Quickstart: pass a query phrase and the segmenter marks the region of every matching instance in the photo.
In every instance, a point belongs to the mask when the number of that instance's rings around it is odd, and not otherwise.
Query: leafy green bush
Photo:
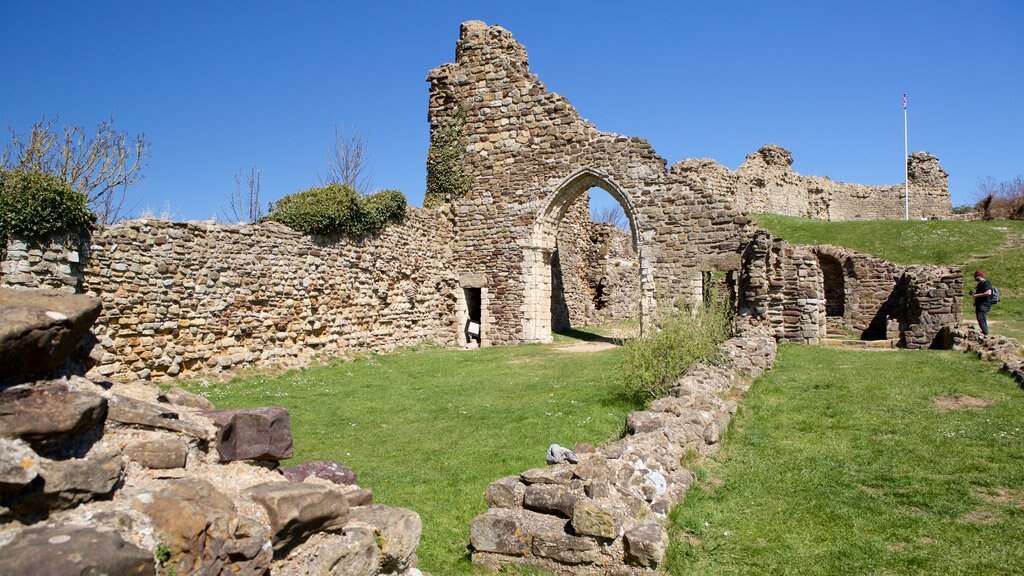
[[[35,171],[0,171],[0,237],[5,241],[12,233],[35,239],[41,239],[53,233],[77,231],[95,222],[95,215],[88,210],[86,196],[74,190],[58,177]]]
[[[270,206],[270,214],[264,219],[281,223],[306,234],[328,234],[337,233],[356,236],[379,233],[388,223],[401,221],[405,217],[406,201],[404,195],[397,190],[386,190],[364,197],[350,187],[342,184],[331,184],[285,196]]]
[[[717,353],[719,345],[730,337],[732,328],[732,313],[727,303],[715,299],[715,303],[693,308],[688,306],[667,308],[660,314],[658,331],[628,342],[624,347],[623,358],[618,368],[619,379],[626,394],[634,400],[647,401],[665,396],[677,379],[694,363],[712,361]]]

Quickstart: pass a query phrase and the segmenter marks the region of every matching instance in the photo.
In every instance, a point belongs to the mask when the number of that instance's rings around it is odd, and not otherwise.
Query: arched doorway
[[[640,324],[643,331],[645,321],[653,307],[653,285],[648,255],[643,242],[642,223],[632,198],[607,175],[591,169],[584,169],[567,178],[544,204],[537,214],[529,243],[524,248],[524,276],[523,339],[527,342],[550,342],[552,337],[552,260],[557,257],[557,234],[560,223],[574,201],[590,189],[596,187],[605,191],[620,204],[630,225],[630,234],[639,264],[640,302]]]

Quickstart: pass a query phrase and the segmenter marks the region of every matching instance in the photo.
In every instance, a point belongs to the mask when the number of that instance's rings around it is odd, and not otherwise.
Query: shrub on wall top
[[[270,206],[270,214],[264,219],[281,223],[303,233],[324,235],[336,233],[356,236],[381,232],[388,223],[401,221],[405,217],[406,201],[401,191],[387,190],[363,197],[352,188],[343,184],[330,184],[285,196]]]
[[[0,171],[0,237],[5,241],[10,235],[15,234],[34,239],[41,239],[53,233],[78,231],[95,223],[97,217],[88,209],[86,196],[74,190],[58,177],[35,171]]]

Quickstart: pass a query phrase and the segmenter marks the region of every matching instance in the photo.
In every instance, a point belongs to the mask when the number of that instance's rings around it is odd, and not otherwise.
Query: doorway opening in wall
[[[845,331],[845,278],[842,266],[837,258],[824,254],[818,254],[817,259],[823,275],[823,289],[825,301],[826,323],[826,329],[828,333],[836,334]]]
[[[481,288],[477,287],[468,287],[463,289],[463,293],[466,306],[466,320],[463,333],[464,337],[463,345],[471,345],[480,346],[482,333],[482,323]]]
[[[640,269],[630,220],[620,202],[600,187],[591,187],[572,199],[558,224],[555,246],[550,259],[551,283],[551,331],[564,333],[588,326],[613,326],[616,332],[628,332],[628,326],[639,323]]]

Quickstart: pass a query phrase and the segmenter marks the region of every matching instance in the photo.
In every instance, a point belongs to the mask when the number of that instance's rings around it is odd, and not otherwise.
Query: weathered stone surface
[[[16,290],[0,287],[0,380],[23,374],[40,374],[53,370],[65,362],[82,341],[90,327],[100,314],[101,304],[98,299],[84,295],[68,295],[49,290]]]
[[[627,563],[637,566],[654,568],[664,560],[668,542],[668,535],[665,529],[658,524],[646,523],[635,527],[627,531],[624,535],[625,552]]]
[[[572,565],[597,562],[600,558],[600,548],[596,540],[571,535],[564,532],[550,531],[540,531],[534,535],[532,542],[532,553],[537,556],[554,560],[560,563]]]
[[[536,484],[525,487],[523,502],[524,508],[544,513],[549,513],[571,518],[579,498],[563,486],[546,484]]]
[[[563,447],[557,444],[552,444],[549,448],[546,455],[546,461],[548,465],[559,464],[574,464],[579,462],[579,457],[571,450]]]
[[[372,490],[364,488],[359,488],[352,490],[348,490],[344,492],[346,498],[350,507],[365,506],[369,505],[373,503],[373,494]]]
[[[164,565],[172,567],[180,574],[218,575],[224,573],[258,576],[266,572],[272,558],[269,533],[255,521],[239,515],[230,499],[204,479],[168,480],[160,490],[136,494],[132,505],[153,520],[155,538],[170,550],[170,558]]]
[[[43,491],[50,505],[55,508],[64,508],[73,506],[98,498],[110,496],[122,477],[122,462],[120,456],[112,452],[104,455],[92,456],[86,459],[74,459],[59,461],[43,460],[40,473],[44,480]]]
[[[206,410],[211,410],[215,408],[214,404],[206,398],[200,395],[189,392],[179,387],[174,387],[159,396],[160,401],[169,403],[174,405]]]
[[[7,492],[13,491],[29,485],[39,475],[40,465],[39,456],[22,440],[4,437],[0,436],[0,496]]]
[[[215,435],[215,428],[208,423],[184,413],[143,401],[116,394],[111,394],[109,402],[109,419],[122,424],[168,430],[185,433],[204,441],[212,441]]]
[[[218,429],[217,436],[217,449],[222,461],[249,460],[280,460],[292,457],[292,439],[290,427],[290,415],[287,409],[279,407],[268,407],[252,409],[206,411],[202,413],[213,419]]]
[[[548,467],[531,469],[526,471],[521,474],[521,479],[528,484],[567,484],[573,479],[573,470],[570,465],[562,464],[557,464]]]
[[[169,439],[149,440],[126,445],[122,453],[133,461],[147,468],[154,469],[166,469],[185,468],[188,454],[188,444],[181,438]]]
[[[581,502],[574,507],[571,523],[574,531],[579,535],[596,537],[611,540],[617,538],[621,529],[620,524],[612,512],[593,502]]]
[[[108,406],[104,397],[89,392],[71,391],[64,385],[51,384],[43,386],[18,386],[0,392],[0,435],[23,438],[36,449],[58,443],[68,437],[80,434],[101,424],[107,416]]]
[[[378,566],[380,562],[379,553],[373,531],[365,528],[349,528],[344,531],[340,538],[330,540],[319,547],[316,554],[316,560],[309,573],[312,576],[372,576],[378,573]]]
[[[490,508],[512,508],[522,506],[525,491],[525,487],[518,477],[514,476],[500,479],[491,483],[485,490],[485,498]]]
[[[334,461],[321,460],[308,462],[292,467],[283,467],[278,470],[291,482],[302,482],[308,477],[313,477],[323,479],[339,485],[352,485],[357,484],[357,477],[355,472],[340,462]]]
[[[490,509],[485,514],[475,517],[470,526],[470,539],[473,550],[512,555],[523,555],[531,552],[532,542],[532,535],[520,516],[508,509]]]
[[[0,574],[15,575],[103,575],[155,575],[155,565],[152,552],[144,550],[124,541],[116,531],[90,528],[65,526],[53,528],[47,527],[26,529],[17,533],[9,543],[0,547]]]
[[[244,491],[244,495],[263,506],[266,510],[270,519],[271,530],[275,550],[287,549],[314,532],[341,528],[345,524],[349,509],[348,502],[343,493],[325,485],[284,482],[273,482],[258,485]]]
[[[415,551],[422,533],[422,521],[417,513],[407,509],[376,505],[350,508],[350,516],[345,528],[346,531],[355,528],[367,528],[380,537],[380,572],[385,573],[399,573],[415,564]]]

